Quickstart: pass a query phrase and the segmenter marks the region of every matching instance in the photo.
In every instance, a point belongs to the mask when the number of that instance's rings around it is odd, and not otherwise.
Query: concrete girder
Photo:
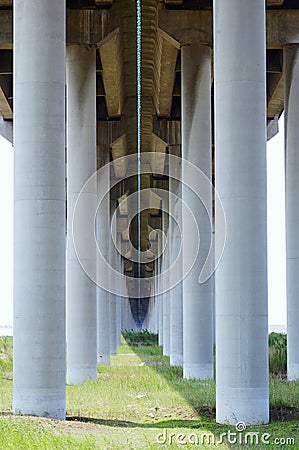
[[[120,215],[123,216],[128,216],[128,207],[127,198],[128,194],[126,193],[118,199],[119,209]],[[128,224],[127,225],[128,227]]]
[[[212,46],[212,11],[210,10],[169,10],[160,5],[158,23],[159,27],[182,45],[186,45],[190,43],[201,43]],[[97,44],[112,30],[118,26],[119,19],[117,14],[113,7],[110,14],[110,10],[90,9],[68,9],[67,14],[67,43],[74,43]],[[266,14],[267,20],[267,48],[282,48],[285,44],[299,44],[299,8],[297,9],[289,9],[267,10]],[[0,11],[0,49],[11,49],[13,44],[12,29],[12,10],[5,9]],[[121,10],[127,9],[122,6]],[[111,23],[108,25],[109,18]]]
[[[1,10],[0,13],[0,48],[3,49],[12,49],[13,47],[13,15],[12,10]]]
[[[159,137],[156,134],[152,133],[152,151],[155,152],[155,156],[154,163],[151,168],[153,173],[163,173],[165,164],[165,160],[166,150],[168,144]]]
[[[109,32],[109,22],[110,14],[106,10],[86,9],[69,9],[67,12],[67,44],[76,44],[97,45]]]
[[[115,173],[116,178],[124,178],[126,174],[127,169],[127,165],[126,161],[123,157],[127,154],[127,137],[125,133],[124,133],[117,139],[111,144],[113,161],[114,175]]]
[[[165,5],[168,6],[182,7],[184,3],[184,1],[182,0],[164,0]],[[284,0],[267,0],[267,6],[282,6],[284,2]]]
[[[13,141],[13,126],[12,121],[5,121],[1,115],[0,116],[0,135],[10,142],[12,145]]]
[[[103,71],[103,80],[106,96],[106,101],[108,116],[110,117],[121,116],[121,111],[122,97],[123,97],[121,81],[121,68],[122,64],[121,60],[119,36],[119,27],[103,39],[99,44],[99,49]]]
[[[12,108],[4,91],[3,86],[0,86],[0,112],[3,117],[5,120],[14,118],[13,117],[13,115]]]
[[[172,95],[175,78],[175,70],[178,52],[179,47],[180,49],[180,44],[172,38],[166,33],[160,29],[158,31],[162,43],[161,58],[161,63],[159,85],[159,92],[158,105],[157,112],[158,116],[169,117],[171,112],[172,100]]]
[[[278,114],[279,116],[282,112],[284,107],[284,77],[283,73],[279,74],[269,74],[267,78],[267,88],[268,92],[267,93],[268,97],[267,106],[267,116],[268,120],[272,120]]]
[[[284,2],[284,0],[267,0],[267,6],[282,6]]]
[[[187,45],[193,43],[200,43],[212,46],[213,40],[212,16],[213,14],[211,10],[183,10],[179,11],[173,10],[169,10],[160,5],[159,14],[159,19],[158,23],[159,27],[180,43],[182,45]],[[295,44],[299,43],[299,10],[294,9],[290,10],[284,9],[278,10],[267,10],[266,14],[267,24],[267,48],[281,48],[287,44]]]
[[[98,6],[108,6],[113,4],[113,0],[95,0],[95,5]]]

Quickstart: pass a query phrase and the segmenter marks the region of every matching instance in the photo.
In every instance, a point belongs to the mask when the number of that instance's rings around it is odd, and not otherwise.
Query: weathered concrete
[[[298,152],[299,136],[298,118],[299,110],[299,46],[286,46],[284,50],[285,94],[285,141],[286,163],[286,229],[287,245],[286,249],[287,277],[287,372],[289,380],[294,380],[299,378],[299,333],[298,320],[299,304],[298,300],[299,284],[299,239],[298,235],[299,219],[299,209],[298,204],[299,182],[298,172],[299,168]]]
[[[223,256],[215,274],[216,306],[216,422],[234,424],[241,421],[247,424],[260,423],[268,423],[269,417],[268,374],[267,267],[266,155],[265,14],[264,1],[256,0],[247,1],[231,0],[221,2],[214,0],[215,112],[216,172],[216,187],[226,215],[226,244]],[[216,236],[218,231],[217,215],[218,211],[216,205]]]
[[[79,193],[85,183],[96,170],[96,104],[95,100],[96,88],[96,57],[95,50],[82,46],[74,45],[67,47],[67,160],[68,164],[67,181],[67,206],[68,210],[67,251],[67,357],[68,368],[67,379],[69,384],[79,384],[91,379],[97,379],[97,318],[96,285],[86,274],[78,261],[74,246],[72,232],[72,219],[74,207]],[[89,253],[84,256],[88,264],[96,264],[96,254]],[[95,202],[94,193],[86,194],[86,202]]]
[[[19,414],[31,414],[64,420],[66,410],[65,395],[66,360],[65,341],[65,105],[65,4],[59,0],[40,0],[37,9],[35,0],[15,0],[14,31],[15,53],[14,91],[15,95],[14,107],[15,200],[14,265],[14,368],[13,391],[13,412]]]

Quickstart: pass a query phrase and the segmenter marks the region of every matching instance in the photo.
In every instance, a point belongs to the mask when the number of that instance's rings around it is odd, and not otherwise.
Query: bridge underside
[[[16,218],[15,241],[15,411],[63,418],[65,414],[65,282],[67,314],[68,383],[77,384],[97,376],[97,363],[109,363],[110,354],[115,354],[121,328],[147,328],[159,333],[159,341],[173,365],[183,365],[185,378],[212,378],[215,326],[217,331],[217,421],[224,422],[242,421],[249,423],[268,422],[267,326],[266,170],[265,143],[278,132],[278,120],[285,108],[288,134],[286,145],[289,179],[287,186],[289,259],[296,262],[289,265],[289,378],[299,378],[299,365],[297,319],[299,309],[294,296],[299,245],[295,236],[299,215],[293,214],[296,204],[297,128],[292,118],[297,117],[299,20],[299,9],[297,0],[267,0],[266,7],[261,0],[216,2],[209,0],[141,0],[140,34],[138,41],[138,9],[134,0],[67,0],[64,6],[60,0],[41,0],[37,9],[33,0],[0,0],[0,133],[15,144],[15,198]],[[86,238],[89,226],[73,219],[78,209],[78,196],[87,180],[92,180],[82,196],[89,205],[81,212],[86,219],[96,200],[92,195],[107,192],[92,230],[104,259],[122,276],[118,277],[102,265]],[[216,276],[198,284],[198,276],[205,263],[213,235],[220,236],[226,226],[226,247]],[[189,179],[188,168],[175,162],[182,158],[197,167],[209,183],[201,203],[194,196],[200,175]],[[197,243],[197,236],[188,219],[189,210],[200,226],[200,251],[190,272],[184,270]],[[37,354],[42,369],[32,377],[31,372]],[[34,337],[28,331],[33,319],[38,325]],[[168,270],[177,257],[182,260],[175,270]],[[183,229],[183,251],[178,242]],[[227,221],[220,222],[223,206]],[[65,180],[67,184],[67,205],[65,211]],[[97,169],[100,173],[96,181],[91,178]],[[178,198],[190,206],[185,211]],[[193,193],[184,187],[182,180],[193,189]],[[65,265],[65,232],[67,228],[66,261]],[[168,238],[164,248],[162,233]],[[26,347],[35,357],[28,357]],[[111,170],[103,170],[110,162]]]

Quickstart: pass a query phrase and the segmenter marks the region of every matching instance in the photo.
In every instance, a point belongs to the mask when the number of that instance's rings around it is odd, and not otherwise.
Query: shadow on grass
[[[73,416],[69,416],[65,419],[68,421],[73,421],[77,422],[90,423],[98,425],[114,427],[135,428],[162,428],[160,429],[169,428],[198,428],[201,423],[195,420],[165,420],[159,421],[142,423],[127,421],[119,420],[115,419],[115,420],[110,419],[108,420],[89,417]]]
[[[215,393],[215,380],[196,380],[198,379],[187,380],[183,378],[183,368],[180,366],[169,366],[169,357],[163,356],[162,349],[161,347],[152,347],[147,355],[147,347],[130,347],[137,357],[146,365],[152,368],[157,372],[164,377],[168,384],[181,394],[197,414],[210,420],[215,420],[216,416]],[[299,420],[299,407],[279,405],[280,406],[270,407],[270,422],[285,422]],[[194,394],[197,386],[197,391],[202,390],[205,385],[205,390],[204,397],[208,397],[208,391],[210,391],[210,401],[208,404],[204,404]],[[152,359],[155,352],[156,359]]]

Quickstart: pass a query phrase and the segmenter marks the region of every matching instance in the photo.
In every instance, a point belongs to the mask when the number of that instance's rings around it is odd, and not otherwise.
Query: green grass
[[[272,332],[269,336],[269,370],[272,374],[283,377],[287,375],[287,335],[282,333],[276,333]]]
[[[215,448],[211,445],[182,445],[175,442],[181,432],[191,439],[199,438],[204,433],[214,433],[216,441],[223,432],[235,432],[234,427],[219,425],[215,423],[215,381],[183,380],[182,369],[169,366],[169,358],[163,356],[161,348],[156,346],[146,347],[131,347],[123,340],[116,357],[111,357],[111,366],[99,366],[97,382],[90,381],[81,386],[67,386],[67,410],[68,420],[63,422],[39,418],[15,417],[8,413],[0,418],[0,449],[95,449],[150,449],[169,448],[169,441],[173,442],[171,448]],[[259,440],[263,433],[270,433],[272,445],[260,444],[249,448],[281,448],[290,449],[299,448],[299,428],[298,419],[284,422],[273,422],[265,426],[250,426],[247,431],[260,433]],[[292,413],[291,407],[299,407],[299,382],[288,382],[284,379],[270,376],[270,402],[276,413],[281,410],[285,419],[288,411]],[[12,399],[11,366],[0,370],[0,411],[10,412]],[[273,446],[273,438],[293,438],[297,440],[297,445]],[[222,449],[246,449],[246,445],[234,444],[227,442],[217,446]],[[167,443],[163,445],[156,442],[159,432],[161,441],[167,432]],[[7,351],[11,355],[11,342]]]
[[[8,418],[4,420],[0,420],[0,449],[6,450],[11,449],[34,450],[63,449],[76,449],[80,450],[97,449],[96,442],[94,436],[78,437],[65,436],[58,435],[52,431],[46,429],[42,422],[38,422],[28,418]]]

